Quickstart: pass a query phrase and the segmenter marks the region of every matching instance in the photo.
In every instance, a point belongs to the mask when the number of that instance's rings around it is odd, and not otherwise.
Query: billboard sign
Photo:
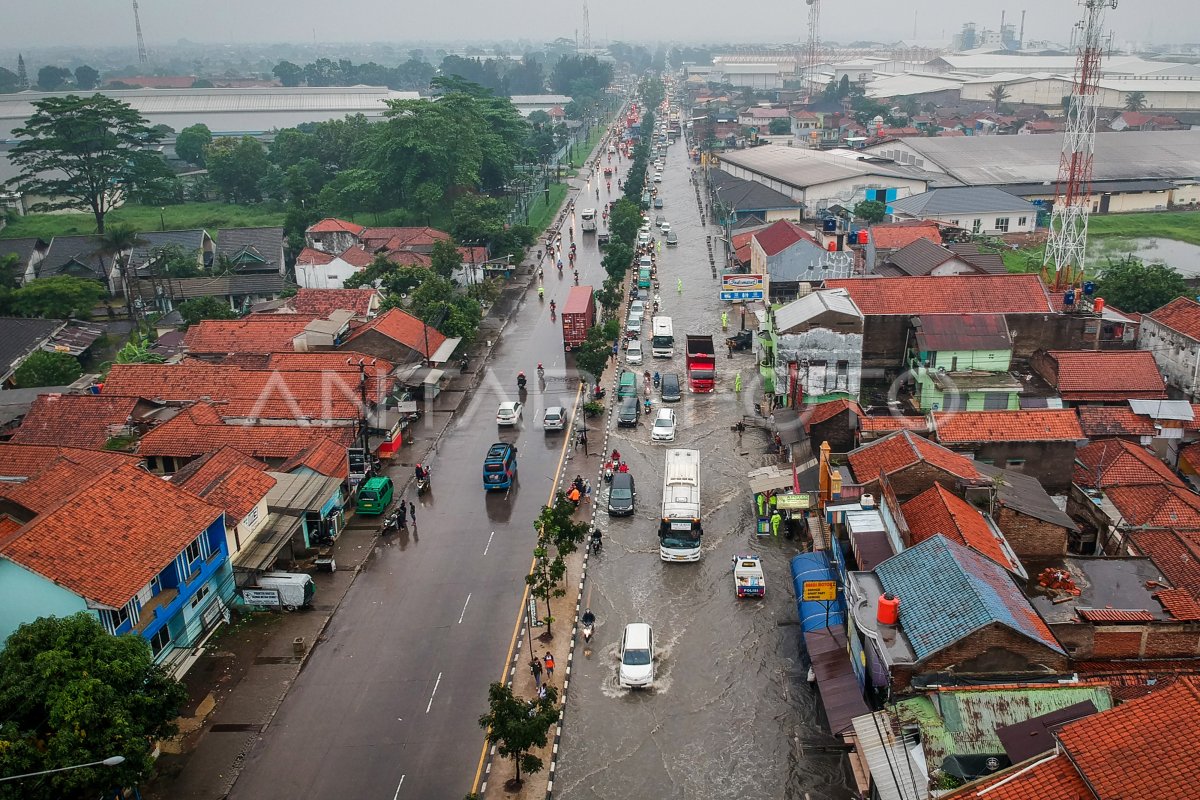
[[[763,300],[765,292],[765,280],[763,274],[744,274],[737,273],[722,275],[721,284],[720,299],[725,301],[742,300]]]

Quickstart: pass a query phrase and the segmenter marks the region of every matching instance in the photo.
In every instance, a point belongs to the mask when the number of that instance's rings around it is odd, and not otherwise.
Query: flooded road
[[[851,796],[841,756],[812,750],[831,744],[816,696],[806,682],[788,562],[801,549],[798,542],[757,538],[745,473],[768,462],[766,431],[750,426],[741,438],[730,428],[745,414],[754,417],[753,402],[759,392],[754,355],[746,351],[726,360],[719,315],[728,308],[733,333],[740,315],[719,299],[719,281],[712,278],[705,236],[712,234],[718,264],[724,256],[720,229],[702,224],[684,143],[670,145],[660,191],[665,207],[649,213],[666,215],[681,244],[663,250],[659,262],[663,314],[672,317],[676,343],[673,359],[648,359],[644,370],[678,373],[685,387],[683,345],[686,334],[713,334],[718,349],[716,394],[685,394],[675,405],[679,428],[674,445],[650,442],[647,416],[636,428],[613,428],[609,446],[619,449],[637,483],[637,512],[630,518],[597,517],[605,533],[604,551],[590,562],[585,601],[599,619],[591,646],[577,648],[553,795],[578,800],[639,797],[670,798],[748,797],[842,800]],[[705,535],[701,562],[668,565],[659,559],[657,535],[665,452],[670,446],[701,450],[701,493]],[[655,688],[634,693],[617,687],[618,647],[624,624],[637,621],[652,625],[659,651]],[[764,600],[736,600],[731,569],[735,554],[761,554],[769,588]],[[740,399],[733,390],[735,374],[740,372],[744,387]],[[603,488],[597,500],[602,508],[606,498]]]

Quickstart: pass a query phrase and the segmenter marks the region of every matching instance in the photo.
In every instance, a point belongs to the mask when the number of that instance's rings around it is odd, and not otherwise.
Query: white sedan
[[[523,408],[522,402],[516,401],[508,401],[500,404],[496,416],[496,421],[498,426],[515,426],[520,422]]]
[[[675,440],[676,420],[675,412],[670,409],[660,409],[654,421],[651,433],[651,437],[652,441],[660,441],[671,442]]]

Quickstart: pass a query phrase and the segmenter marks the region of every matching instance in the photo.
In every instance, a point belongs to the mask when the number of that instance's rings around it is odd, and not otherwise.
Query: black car
[[[661,376],[660,382],[661,392],[661,398],[663,402],[679,402],[681,399],[681,394],[679,376],[675,373],[666,373]]]
[[[638,424],[641,411],[641,402],[637,396],[625,397],[621,399],[617,414],[617,426],[632,427]]]
[[[629,473],[618,473],[613,474],[609,495],[608,506],[608,513],[612,516],[620,516],[633,515],[635,508],[636,491],[633,476]]]

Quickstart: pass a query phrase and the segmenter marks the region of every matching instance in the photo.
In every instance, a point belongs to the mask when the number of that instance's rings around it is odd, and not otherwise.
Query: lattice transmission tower
[[[1098,85],[1104,48],[1102,42],[1102,26],[1105,9],[1117,7],[1117,0],[1081,0],[1085,17],[1075,24],[1079,34],[1074,85],[1069,101],[1055,197],[1042,268],[1043,279],[1056,292],[1082,282],[1091,201],[1092,175],[1098,111]]]
[[[144,64],[148,62],[148,56],[144,41],[137,0],[132,0],[133,11],[134,15],[136,32],[139,62]]]
[[[808,22],[808,37],[803,55],[802,76],[804,83],[806,103],[812,103],[820,58],[819,49],[819,30],[820,0],[805,0],[809,7]]]

